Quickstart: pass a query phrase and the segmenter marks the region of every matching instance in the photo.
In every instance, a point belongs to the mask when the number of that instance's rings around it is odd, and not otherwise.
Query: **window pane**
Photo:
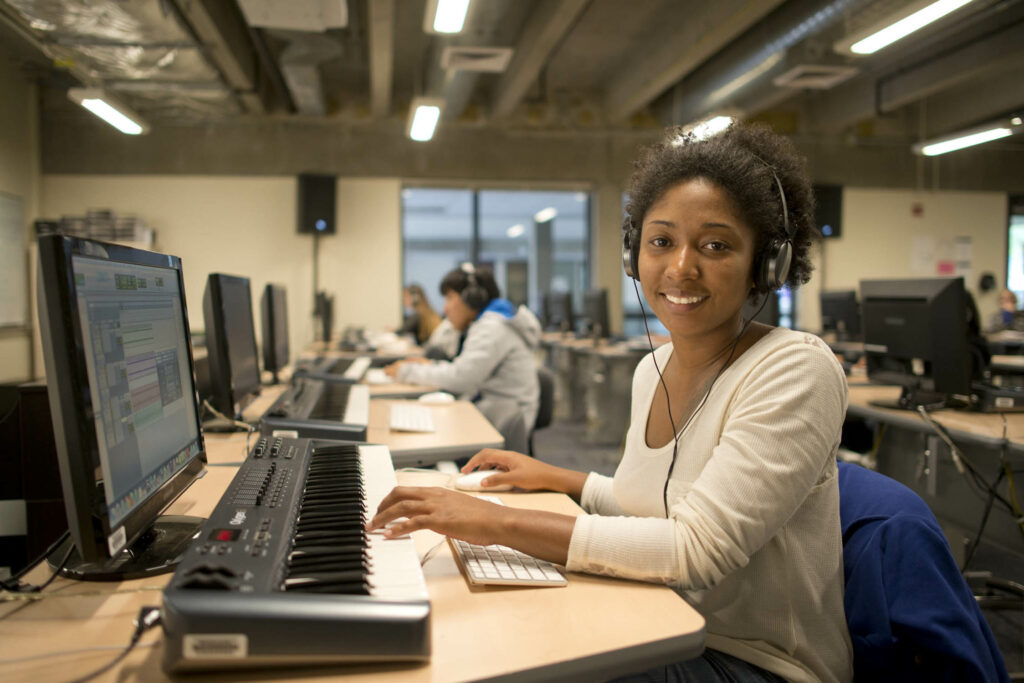
[[[499,190],[481,190],[479,194],[480,238],[479,262],[493,266],[497,282],[504,295],[516,304],[525,304],[539,314],[543,294],[549,290],[572,292],[576,310],[582,308],[582,294],[588,281],[587,263],[589,212],[589,196],[583,192]]]
[[[1024,300],[1024,196],[1010,196],[1010,208],[1007,265],[1007,288],[1013,291],[1018,296],[1018,300]]]
[[[472,189],[407,188],[402,191],[403,223],[403,266],[404,284],[416,283],[422,286],[432,306],[440,313],[444,306],[439,290],[440,281],[446,273],[471,257],[473,228]]]

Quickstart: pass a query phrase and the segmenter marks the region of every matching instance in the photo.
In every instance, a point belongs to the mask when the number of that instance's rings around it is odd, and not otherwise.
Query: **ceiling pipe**
[[[807,38],[820,33],[842,19],[845,14],[861,8],[868,0],[796,0],[782,6],[740,37],[694,72],[672,88],[672,123],[684,125],[704,117],[715,110],[733,104],[750,88],[775,75],[786,66],[785,52]]]

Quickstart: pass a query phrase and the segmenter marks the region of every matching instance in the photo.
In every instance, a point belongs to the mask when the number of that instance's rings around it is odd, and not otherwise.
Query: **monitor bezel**
[[[255,319],[253,313],[253,303],[250,278],[243,276],[217,272],[208,274],[203,303],[203,312],[214,407],[230,418],[239,419],[243,410],[256,399],[262,388],[262,381],[259,364],[261,359],[255,336]],[[226,326],[223,284],[227,280],[244,281],[247,295],[247,308],[251,334],[246,334],[246,343],[248,347],[251,338],[251,353],[256,365],[255,381],[249,386],[237,384],[237,370],[232,363]]]
[[[271,283],[266,283],[261,298],[262,351],[264,370],[276,373],[282,370],[287,366],[290,359],[289,328],[287,316],[287,291],[285,287]],[[279,340],[277,332],[277,323],[282,317],[284,321],[284,335]]]
[[[872,383],[895,384],[910,390],[950,396],[969,395],[972,379],[966,315],[967,293],[963,277],[895,279],[891,280],[860,280],[861,332],[863,336],[868,378]],[[883,351],[874,341],[874,334],[869,334],[869,327],[873,327],[871,313],[877,300],[894,301],[921,301],[930,308],[929,323],[932,329],[915,331],[917,335],[929,345],[929,355],[926,359],[930,364],[930,371],[920,375],[887,369],[879,365],[881,359],[890,354],[908,360],[887,349]],[[951,330],[964,330],[964,335],[951,334]],[[937,300],[945,305],[936,304]]]
[[[180,258],[120,245],[61,235],[39,236],[38,302],[41,336],[58,463],[70,536],[82,559],[88,562],[104,562],[113,558],[123,548],[131,546],[189,486],[202,476],[207,458],[195,377],[194,352],[189,328],[182,266]],[[161,268],[174,272],[181,294],[181,312],[189,365],[194,414],[199,448],[197,455],[155,492],[112,527],[103,490],[94,473],[100,468],[100,456],[86,362],[81,320],[78,312],[72,261],[74,256]]]

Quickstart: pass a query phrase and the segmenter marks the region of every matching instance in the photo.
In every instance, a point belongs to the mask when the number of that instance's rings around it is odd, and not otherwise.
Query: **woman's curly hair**
[[[729,195],[747,224],[756,231],[752,278],[756,284],[760,281],[758,274],[770,241],[785,237],[783,206],[773,172],[783,187],[793,246],[793,256],[786,284],[792,288],[807,282],[813,269],[810,259],[810,247],[820,236],[815,223],[815,202],[803,159],[789,140],[760,124],[735,124],[718,135],[700,140],[677,128],[669,129],[663,141],[645,149],[635,163],[628,193],[627,216],[623,225],[624,236],[631,236],[633,245],[639,245],[641,227],[646,213],[669,189],[684,181],[701,178],[711,181]],[[756,294],[769,291],[759,284],[755,289]]]

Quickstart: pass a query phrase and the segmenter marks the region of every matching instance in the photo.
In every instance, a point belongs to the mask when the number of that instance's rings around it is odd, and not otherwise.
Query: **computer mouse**
[[[498,492],[511,490],[513,485],[505,484],[484,487],[481,482],[501,470],[477,470],[460,476],[455,480],[454,485],[456,489],[464,491],[493,491]]]
[[[421,395],[418,400],[422,403],[438,405],[451,403],[455,401],[455,397],[453,395],[446,392],[436,391],[438,392],[431,392]]]

